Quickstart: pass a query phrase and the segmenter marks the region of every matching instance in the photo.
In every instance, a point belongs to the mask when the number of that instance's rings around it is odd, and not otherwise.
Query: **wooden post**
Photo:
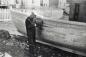
[[[79,16],[79,12],[80,4],[78,3],[73,3],[75,4],[71,4],[70,7],[70,15],[69,20],[72,21],[78,21]]]
[[[70,13],[69,20],[73,21],[86,22],[86,0],[71,0],[70,3]]]

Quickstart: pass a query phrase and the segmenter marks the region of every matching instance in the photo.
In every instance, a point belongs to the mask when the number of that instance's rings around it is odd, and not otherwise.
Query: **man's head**
[[[32,12],[30,16],[32,18],[36,18],[36,15]]]

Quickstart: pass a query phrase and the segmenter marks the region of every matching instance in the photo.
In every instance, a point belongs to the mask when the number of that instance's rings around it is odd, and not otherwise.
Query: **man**
[[[35,41],[35,35],[34,37],[35,33],[35,26],[34,25],[36,24],[33,23],[33,19],[36,18],[36,14],[35,16],[33,12],[28,18],[27,16],[26,22],[25,20],[26,26],[27,33],[29,44],[32,44],[33,45]]]
[[[28,39],[29,48],[29,52],[32,54],[34,54],[35,44],[35,23],[33,21],[35,17],[36,19],[36,15],[34,13],[30,13],[32,14],[28,17],[27,18],[25,22],[26,23],[26,27]]]

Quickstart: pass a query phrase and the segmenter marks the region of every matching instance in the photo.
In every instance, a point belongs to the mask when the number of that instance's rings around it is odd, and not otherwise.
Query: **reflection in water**
[[[11,55],[6,52],[5,51],[5,56],[3,57],[13,57]]]
[[[4,53],[0,52],[0,57],[13,57],[11,55],[6,52]]]

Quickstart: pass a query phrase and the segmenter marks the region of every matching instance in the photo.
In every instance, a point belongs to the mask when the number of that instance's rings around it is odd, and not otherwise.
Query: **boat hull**
[[[38,28],[37,31],[36,41],[41,43],[44,44],[52,46],[57,48],[62,49],[66,51],[72,52],[73,53],[82,55],[86,56],[86,24],[84,23],[69,21],[57,20],[59,21],[55,20],[49,20],[49,18],[43,18],[42,16],[42,19],[44,23],[43,29],[41,32]],[[15,25],[19,32],[20,32],[24,35],[26,36],[26,29],[25,22],[26,18],[31,14],[27,14],[11,10],[12,18],[13,21]]]

